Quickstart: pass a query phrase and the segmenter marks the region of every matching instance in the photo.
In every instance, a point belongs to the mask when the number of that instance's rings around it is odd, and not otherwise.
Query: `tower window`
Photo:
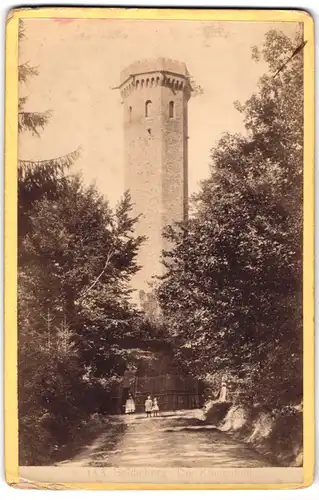
[[[174,101],[170,101],[169,104],[169,118],[174,118]]]
[[[132,120],[132,106],[129,106],[129,122],[133,121]]]
[[[149,99],[147,102],[146,100],[145,107],[145,117],[150,117],[151,115],[151,107],[152,103]]]

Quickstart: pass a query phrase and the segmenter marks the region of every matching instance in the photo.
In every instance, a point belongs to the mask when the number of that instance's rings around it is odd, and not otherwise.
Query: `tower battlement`
[[[159,57],[158,58],[146,59],[138,60],[133,63],[127,67],[121,72],[120,79],[120,85],[124,84],[131,76],[136,75],[140,75],[148,73],[156,72],[160,72],[164,71],[173,73],[182,77],[189,78],[189,73],[185,63],[175,60],[167,58]]]
[[[119,86],[122,98],[125,98],[133,92],[144,88],[160,86],[165,86],[179,90],[183,90],[189,100],[192,89],[190,82],[188,69],[184,63],[175,60],[164,58],[155,58],[151,59],[139,60],[133,63],[122,71],[120,79],[121,82]]]

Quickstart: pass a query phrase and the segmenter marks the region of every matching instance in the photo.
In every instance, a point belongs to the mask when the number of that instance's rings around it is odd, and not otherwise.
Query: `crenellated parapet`
[[[124,99],[134,92],[153,87],[164,86],[174,90],[183,91],[189,98],[192,90],[190,82],[188,70],[185,64],[171,59],[163,58],[156,58],[148,60],[139,60],[127,67],[121,74],[121,78],[120,89],[122,98]]]

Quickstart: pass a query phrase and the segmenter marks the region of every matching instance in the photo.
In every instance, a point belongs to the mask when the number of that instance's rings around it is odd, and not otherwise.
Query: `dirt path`
[[[247,445],[237,442],[209,425],[197,420],[195,412],[189,411],[148,419],[142,415],[114,417],[113,424],[107,423],[107,429],[93,443],[83,449],[74,459],[56,464],[60,466],[111,467],[131,467],[135,466],[154,467],[266,467],[272,465]]]

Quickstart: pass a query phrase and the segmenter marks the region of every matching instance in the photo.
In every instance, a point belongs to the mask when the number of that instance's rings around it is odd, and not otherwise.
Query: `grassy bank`
[[[251,445],[257,451],[274,462],[279,466],[302,466],[303,457],[302,453],[303,447],[303,440],[302,436],[303,424],[303,416],[301,407],[284,407],[279,410],[269,409],[260,405],[252,407],[237,405],[235,406],[230,403],[211,402],[207,407],[205,414],[205,420],[209,423],[216,425],[218,429],[231,435],[236,439]]]
[[[49,466],[59,462],[66,461],[81,453],[84,448],[88,446],[104,432],[112,434],[110,437],[120,435],[123,430],[124,423],[120,421],[114,422],[114,418],[96,413],[83,419],[61,427],[61,432],[58,441],[44,428],[39,427],[37,439],[30,439],[26,444],[24,440],[20,445],[21,450],[20,457],[20,466]]]

